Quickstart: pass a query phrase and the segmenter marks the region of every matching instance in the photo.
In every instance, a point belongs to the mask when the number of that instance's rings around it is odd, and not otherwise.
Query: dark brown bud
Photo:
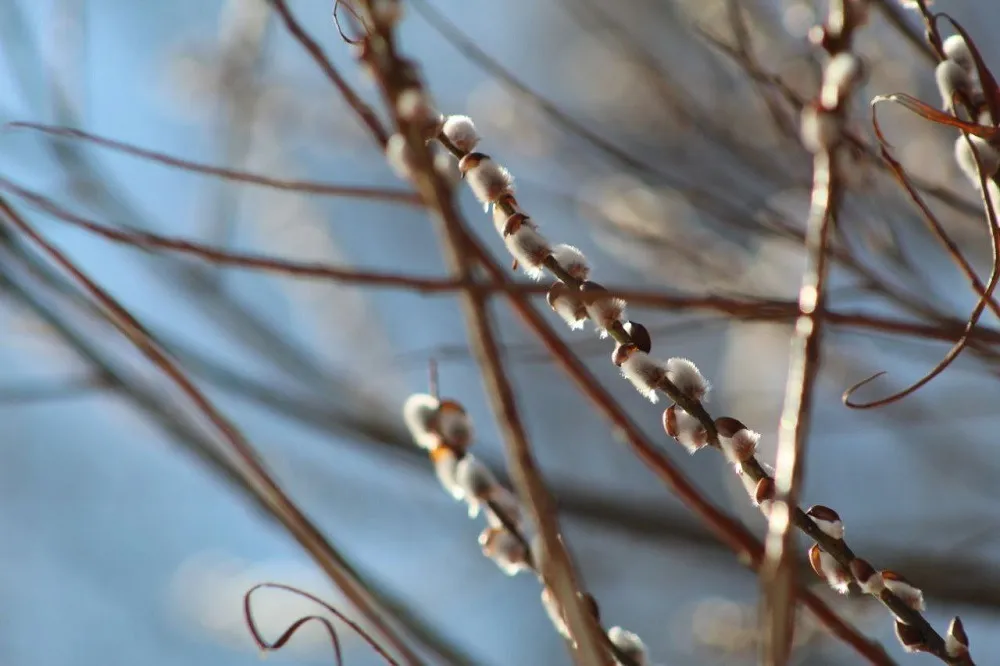
[[[612,355],[612,361],[618,368],[634,353],[639,349],[633,344],[621,344],[616,347]]]
[[[846,569],[830,554],[823,550],[815,543],[809,550],[809,561],[815,573],[822,578],[835,590],[844,594],[848,593],[851,579]]]
[[[584,303],[588,305],[600,300],[607,293],[607,289],[595,282],[589,281],[584,281],[580,287],[580,292]]]
[[[887,570],[882,570],[881,575],[882,579],[887,590],[895,595],[908,606],[913,609],[919,611],[923,610],[924,606],[924,601],[922,591],[907,580],[901,575],[895,572]]]
[[[442,443],[455,451],[460,459],[471,443],[472,437],[471,425],[465,408],[458,401],[447,399],[442,399],[430,425],[440,438]]]
[[[832,54],[842,50],[843,39],[839,36],[830,31],[829,27],[825,26],[815,25],[808,31],[808,39],[811,44]]]
[[[902,575],[890,570],[883,570],[882,572],[883,578],[887,581],[893,581],[891,582],[912,586],[912,584],[906,579]]]
[[[764,502],[773,500],[775,496],[775,482],[769,477],[763,477],[758,481],[755,489],[754,500],[759,506]]]
[[[911,652],[917,652],[928,651],[922,632],[917,628],[897,620],[895,623],[895,634],[906,651]]]
[[[949,656],[956,657],[968,653],[969,641],[962,622],[960,618],[956,616],[949,625],[946,637],[946,650]]]
[[[825,580],[827,579],[826,573],[823,569],[822,564],[822,552],[820,548],[816,543],[808,550],[808,559],[815,573],[821,578]]]
[[[520,212],[515,212],[507,218],[503,229],[501,235],[505,238],[515,233],[525,224],[530,224],[528,216]]]
[[[719,436],[724,437],[732,437],[741,430],[747,429],[743,423],[736,419],[731,417],[721,417],[715,420],[715,426]]]
[[[472,152],[467,154],[459,160],[458,167],[460,172],[464,175],[484,161],[489,159],[489,156],[480,152]]]
[[[624,324],[624,329],[630,336],[633,343],[637,346],[639,350],[645,353],[650,353],[651,349],[651,338],[647,329],[641,323],[630,320]]]
[[[581,593],[581,597],[584,607],[596,620],[600,621],[600,609],[596,599],[591,593]]]
[[[665,432],[671,437],[675,438],[680,434],[677,426],[676,411],[676,405],[671,405],[663,412],[662,421]]]
[[[805,513],[815,520],[822,520],[828,522],[837,522],[841,520],[839,514],[830,508],[822,505],[814,505],[807,510]]]
[[[499,196],[494,205],[499,208],[511,214],[517,211],[517,202],[514,196],[507,191]]]
[[[852,575],[864,591],[868,592],[867,588],[872,587],[876,580],[880,580],[879,574],[868,561],[860,558],[855,558],[850,565],[850,571]]]
[[[558,299],[568,295],[569,289],[563,282],[555,282],[550,288],[546,296],[546,300],[549,306],[555,311],[555,304]]]
[[[842,540],[844,531],[843,524],[838,514],[830,508],[822,505],[814,505],[807,510],[806,513],[823,533],[834,539]]]

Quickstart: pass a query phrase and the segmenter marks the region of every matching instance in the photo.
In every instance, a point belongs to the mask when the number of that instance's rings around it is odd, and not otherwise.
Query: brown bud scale
[[[731,437],[739,431],[747,428],[743,423],[736,419],[731,417],[721,417],[715,420],[715,424],[718,435],[722,437]]]
[[[483,161],[489,159],[489,156],[483,153],[477,152],[472,152],[467,154],[459,160],[458,168],[463,175],[480,165]]]

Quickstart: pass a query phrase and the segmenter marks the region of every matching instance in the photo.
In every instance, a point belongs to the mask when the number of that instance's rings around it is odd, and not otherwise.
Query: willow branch
[[[396,650],[407,664],[418,666],[424,663],[407,645],[377,607],[372,596],[352,575],[342,558],[314,525],[298,508],[272,478],[252,446],[235,425],[225,417],[160,348],[150,336],[143,325],[109,294],[91,279],[71,260],[42,236],[4,200],[0,198],[0,209],[9,225],[27,238],[77,281],[104,309],[109,320],[127,339],[180,389],[212,424],[226,442],[239,463],[240,471],[254,491],[342,591],[348,599]]]
[[[415,206],[420,206],[419,198],[411,191],[374,187],[340,185],[303,180],[281,179],[236,169],[208,165],[93,134],[79,129],[28,122],[12,122],[7,124],[7,128],[32,130],[47,135],[85,141],[98,146],[118,151],[132,156],[188,171],[212,176],[227,180],[246,183],[273,189],[326,196],[337,196],[384,201]]]

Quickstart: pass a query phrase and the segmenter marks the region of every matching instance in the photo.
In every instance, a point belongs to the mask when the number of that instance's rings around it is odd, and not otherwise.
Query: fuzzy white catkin
[[[835,146],[841,135],[841,122],[837,115],[812,106],[806,106],[803,110],[800,117],[800,134],[803,145],[809,152],[815,154],[829,150]]]
[[[820,567],[830,587],[839,593],[846,594],[849,592],[849,579],[841,566],[833,556],[826,552],[821,550],[819,555],[820,561]]]
[[[439,439],[432,426],[441,401],[429,394],[418,393],[409,396],[404,403],[403,408],[404,423],[419,447],[429,450],[438,445]]]
[[[666,369],[661,362],[638,350],[634,350],[621,364],[620,368],[623,376],[630,381],[639,392],[655,404],[659,399],[655,388],[666,374]]]
[[[586,304],[586,310],[589,317],[599,332],[601,339],[608,337],[608,329],[613,327],[617,323],[621,323],[625,318],[626,303],[622,298],[600,297]]]
[[[491,214],[497,233],[502,235],[509,216],[508,212],[501,206],[497,205],[493,205]],[[515,210],[515,214],[520,211]]]
[[[502,194],[513,192],[513,178],[508,170],[488,157],[482,157],[478,163],[466,170],[466,180],[474,195],[484,206],[484,210],[488,210],[491,203],[495,202]]]
[[[674,408],[674,416],[676,424],[677,432],[676,440],[683,446],[688,453],[693,454],[707,445],[707,436],[704,432],[704,428],[698,418],[678,407]]]
[[[479,543],[485,555],[495,562],[506,575],[513,576],[529,568],[526,561],[526,553],[523,545],[520,540],[506,529],[489,527],[480,534]]]
[[[554,301],[553,306],[557,315],[565,321],[571,330],[583,330],[587,318],[585,308],[583,311],[583,317],[580,316],[582,303],[575,297],[569,294],[564,294]]]
[[[519,265],[530,279],[539,280],[543,275],[543,261],[552,253],[548,241],[528,224],[523,223],[515,231],[504,238],[504,243],[511,255],[517,259]]]
[[[815,516],[810,516],[818,529],[831,538],[839,540],[843,538],[845,532],[843,522],[839,520],[833,521],[826,520]]]
[[[971,73],[975,70],[975,66],[970,49],[964,38],[958,33],[947,38],[943,41],[942,48],[948,60],[953,61],[963,68],[966,71]]]
[[[456,500],[462,500],[464,497],[464,490],[458,483],[456,478],[457,464],[455,453],[445,447],[440,447],[434,451],[434,453],[432,457],[436,475],[443,488]]]
[[[976,189],[980,189],[980,180],[977,169],[975,157],[969,145],[964,136],[958,136],[955,145],[955,156],[957,164],[968,179]],[[969,135],[978,155],[984,178],[988,180],[995,174],[1000,166],[1000,153],[984,139],[974,135]]]
[[[456,465],[454,475],[455,483],[462,491],[463,499],[467,502],[470,519],[478,516],[484,504],[490,502],[515,526],[521,526],[521,511],[519,503],[515,495],[498,483],[492,472],[480,461],[471,454],[466,454]],[[496,527],[502,526],[504,522],[490,512],[487,517],[490,525]]]
[[[860,74],[860,60],[853,54],[849,52],[840,52],[829,60],[824,71],[823,84],[820,96],[820,101],[823,107],[829,109],[834,109],[838,107],[842,99],[858,79]]]
[[[918,611],[924,611],[926,607],[924,597],[922,591],[909,583],[887,576],[883,576],[885,588],[894,594],[910,607]]]
[[[480,138],[473,122],[468,116],[462,115],[451,115],[446,118],[442,127],[442,131],[445,136],[455,147],[464,152],[472,152],[479,143]]]
[[[608,630],[608,638],[620,651],[631,657],[637,666],[647,666],[648,662],[647,649],[644,643],[639,636],[618,626],[614,626]]]
[[[590,268],[586,258],[582,252],[576,247],[566,244],[558,244],[552,248],[552,255],[556,262],[568,273],[577,279],[583,281],[588,279],[590,272]]]
[[[968,94],[971,90],[971,84],[968,72],[953,60],[942,60],[935,69],[935,80],[945,108],[950,110],[954,103],[954,96],[959,93]]]
[[[738,466],[755,454],[757,445],[760,438],[760,434],[748,429],[743,429],[734,433],[732,437],[727,437],[719,436],[719,443],[727,459],[733,464]]]
[[[498,483],[492,472],[473,455],[467,454],[457,464],[455,477],[458,483],[463,489],[465,495],[481,499],[487,498]]]
[[[666,362],[667,378],[685,395],[692,399],[700,401],[704,399],[709,389],[709,384],[692,361],[686,358],[672,357]]]
[[[489,501],[493,504],[486,510],[486,518],[489,525],[495,527],[506,526],[505,521],[517,529],[523,529],[524,524],[521,506],[515,494],[498,483],[489,494]],[[473,508],[470,503],[469,509],[470,517],[474,517]],[[494,506],[498,512],[502,513],[502,517],[494,512]],[[478,516],[478,507],[476,512]]]

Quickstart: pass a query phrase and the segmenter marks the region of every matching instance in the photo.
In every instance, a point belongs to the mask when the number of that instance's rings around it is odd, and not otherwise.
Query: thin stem
[[[825,310],[825,284],[828,271],[827,250],[831,226],[835,218],[840,196],[835,154],[831,152],[818,154],[814,161],[814,183],[806,243],[807,261],[799,297],[799,315],[792,344],[786,393],[778,434],[775,482],[777,494],[770,513],[765,560],[762,576],[764,620],[770,623],[764,642],[772,651],[773,663],[781,666],[789,660],[794,624],[795,559],[792,538],[791,512],[798,504],[803,475],[803,464],[816,378],[819,370]]]
[[[230,168],[211,166],[93,134],[79,129],[28,122],[13,122],[6,125],[7,128],[28,129],[49,135],[81,140],[137,157],[192,172],[209,175],[228,180],[266,187],[273,189],[328,196],[338,196],[385,201],[415,206],[420,206],[420,200],[415,193],[403,190],[373,187],[340,185],[310,181],[281,179]]]
[[[339,73],[318,43],[310,37],[291,12],[285,0],[267,0],[278,13],[288,31],[303,47],[332,83],[355,113],[367,127],[380,148],[384,148],[387,142],[388,134],[374,111],[353,89]]]
[[[154,248],[188,255],[220,265],[259,270],[303,278],[323,279],[362,286],[413,290],[425,293],[447,293],[465,289],[486,295],[501,292],[537,295],[546,293],[549,287],[535,283],[480,283],[447,277],[429,277],[345,268],[320,262],[303,262],[273,256],[243,253],[202,243],[149,232],[117,229],[77,215],[48,198],[0,177],[0,187],[48,213],[58,220],[115,242],[143,249]],[[609,294],[637,304],[661,308],[716,311],[739,319],[769,321],[791,321],[798,315],[798,303],[780,299],[697,296],[664,293],[658,290],[645,290],[613,286],[608,287]],[[826,318],[829,324],[937,340],[953,341],[963,336],[964,324],[958,318],[936,326],[856,312],[827,311]],[[1000,330],[977,328],[969,332],[970,340],[1000,344]]]
[[[411,666],[419,666],[424,663],[406,644],[404,640],[384,618],[372,596],[354,577],[340,556],[317,528],[298,508],[273,479],[249,442],[232,422],[228,420],[159,347],[147,332],[144,326],[115,299],[91,279],[66,256],[39,233],[4,200],[0,198],[0,209],[9,223],[32,242],[83,286],[90,295],[102,305],[110,322],[145,356],[175,384],[213,425],[228,444],[248,482],[260,498],[273,512],[351,602]]]
[[[606,653],[594,621],[583,604],[573,564],[562,539],[554,500],[549,493],[531,451],[510,383],[500,360],[501,356],[484,298],[470,289],[462,291],[462,306],[471,346],[479,364],[492,408],[505,442],[514,485],[529,509],[541,539],[544,556],[534,553],[545,584],[551,589],[565,613],[570,632],[575,639],[574,658],[582,666],[604,666]],[[423,199],[435,215],[443,241],[445,258],[450,270],[460,280],[467,281],[472,274],[462,231],[463,225],[455,209],[450,190],[434,169],[429,151],[419,126],[404,121],[397,112],[399,93],[415,84],[412,72],[406,71],[396,53],[391,31],[388,26],[380,25],[369,35],[370,61],[377,72],[385,100],[392,110],[397,125],[416,159],[414,182]]]
[[[736,554],[740,562],[756,571],[763,556],[763,545],[741,524],[715,507],[660,450],[645,434],[536,309],[531,306],[524,294],[504,290],[503,293],[527,329],[536,335],[566,374],[574,381],[580,391],[610,422],[616,435],[664,482],[666,486],[708,526],[716,538]],[[829,631],[849,645],[872,664],[887,666],[895,663],[878,644],[871,641],[841,618],[821,600],[801,586],[797,591],[799,597]],[[465,229],[466,243],[495,284],[510,281],[503,268],[495,262],[483,245]],[[628,336],[624,330],[616,331],[611,335]]]

